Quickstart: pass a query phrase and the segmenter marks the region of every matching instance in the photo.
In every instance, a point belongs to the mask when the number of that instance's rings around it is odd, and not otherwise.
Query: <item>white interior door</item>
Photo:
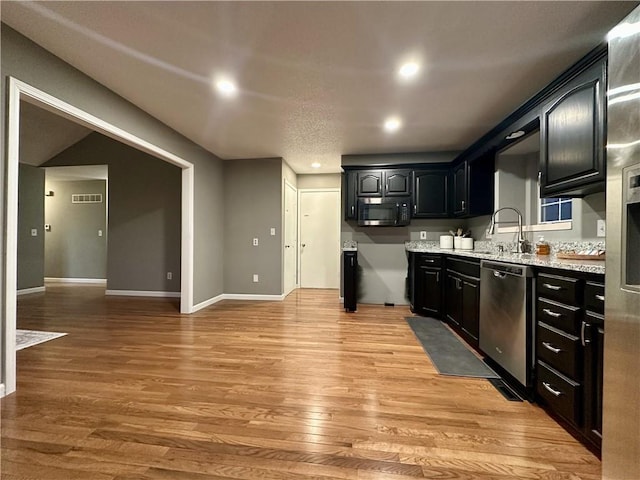
[[[339,288],[339,270],[340,250],[339,245],[340,231],[340,191],[336,189],[324,189],[320,190],[299,190],[300,231],[300,287],[305,288]]]
[[[284,252],[283,256],[284,260],[284,294],[287,295],[297,286],[297,191],[292,185],[285,181],[285,194],[284,203],[285,207],[284,222]]]

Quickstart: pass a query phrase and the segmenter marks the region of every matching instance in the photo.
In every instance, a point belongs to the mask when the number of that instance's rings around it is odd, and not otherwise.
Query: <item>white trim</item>
[[[143,139],[13,77],[9,77],[8,83],[9,96],[7,108],[8,114],[7,135],[6,179],[3,186],[6,190],[5,219],[5,251],[3,268],[4,274],[4,330],[2,352],[3,376],[6,395],[16,390],[16,309],[18,194],[19,137],[20,117],[20,101],[23,100],[68,119],[137,149],[182,168],[182,203],[181,208],[182,222],[181,245],[181,313],[192,313],[193,304],[193,230],[194,226],[193,215],[193,164]]]
[[[286,294],[277,295],[255,294],[221,294],[217,296],[204,301],[198,304],[194,305],[192,313],[200,310],[224,300],[260,301],[282,301],[286,298]]]
[[[71,283],[92,284],[96,284],[107,285],[107,279],[93,278],[72,278],[66,277],[62,278],[52,277],[45,277],[45,282],[66,283]]]
[[[284,185],[282,197],[282,230],[281,234],[282,240],[281,245],[282,253],[282,259],[283,295],[287,295],[299,287],[299,275],[298,277],[299,270],[298,266],[299,258],[299,207],[298,202],[299,198],[298,193],[298,188],[292,184],[284,177]],[[287,292],[285,288],[285,268],[286,262],[285,262],[286,226],[286,190],[289,186],[292,189],[295,196],[296,206],[295,218],[296,226],[296,237],[295,244],[296,250],[295,261],[296,263],[295,268],[296,280],[294,286]]]
[[[211,298],[193,306],[193,308],[192,312],[195,312],[205,308],[221,301],[225,299],[225,295],[223,294],[218,295],[218,296]]]
[[[0,398],[4,397],[5,395],[5,388],[4,384],[0,383]]]
[[[153,291],[146,291],[124,290],[106,290],[104,295],[111,296],[120,296],[143,297],[150,297],[173,298],[180,298],[180,292]]]
[[[17,290],[16,295],[18,296],[36,293],[40,293],[45,292],[45,286],[41,286],[37,287],[28,288]]]
[[[256,294],[222,294],[224,300],[235,300],[258,301],[283,301],[287,295],[282,294],[278,295]]]
[[[552,231],[572,230],[572,221],[566,221],[564,222],[546,223],[542,224],[530,225],[524,225],[522,228],[524,233],[525,232]],[[496,233],[517,233],[518,229],[517,225],[512,227],[498,227]]]

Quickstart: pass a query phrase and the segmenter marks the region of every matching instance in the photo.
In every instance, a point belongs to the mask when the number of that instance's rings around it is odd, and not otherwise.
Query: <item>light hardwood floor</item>
[[[1,479],[81,480],[330,479],[388,480],[419,479],[600,479],[600,461],[534,404],[509,402],[485,380],[439,376],[403,318],[410,314],[407,307],[360,306],[356,314],[345,314],[334,290],[296,290],[283,302],[248,302],[226,301],[187,317],[179,314],[175,300],[104,297],[102,287],[50,285],[46,293],[19,297],[19,328],[68,332],[67,336],[18,352],[18,392],[1,401]]]

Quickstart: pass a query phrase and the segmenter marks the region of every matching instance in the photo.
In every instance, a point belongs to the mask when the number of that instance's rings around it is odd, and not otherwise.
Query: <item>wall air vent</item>
[[[102,194],[72,194],[72,203],[76,204],[83,203],[102,203]]]

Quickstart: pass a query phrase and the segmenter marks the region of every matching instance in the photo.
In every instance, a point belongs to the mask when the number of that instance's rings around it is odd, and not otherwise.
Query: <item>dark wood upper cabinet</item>
[[[389,170],[384,172],[384,196],[407,196],[411,195],[411,170]]]
[[[605,170],[605,128],[606,102],[605,98],[606,82],[606,60],[603,59],[575,77],[559,90],[555,96],[541,108],[541,196],[581,196],[598,191],[604,190]]]
[[[446,218],[449,214],[449,170],[446,168],[431,168],[427,169],[414,171],[413,177],[414,193],[414,204],[413,217],[418,218]]]
[[[494,206],[494,178],[495,150],[491,150],[473,161],[465,160],[453,168],[452,174],[453,190],[452,195],[453,215],[457,217],[467,217],[492,214]]]
[[[342,190],[344,197],[343,205],[345,209],[344,214],[345,220],[357,220],[357,194],[356,190],[357,176],[355,172],[350,171],[343,173],[343,186]]]
[[[361,171],[357,172],[357,196],[366,196],[368,197],[383,196],[383,170],[377,170],[375,171]]]

